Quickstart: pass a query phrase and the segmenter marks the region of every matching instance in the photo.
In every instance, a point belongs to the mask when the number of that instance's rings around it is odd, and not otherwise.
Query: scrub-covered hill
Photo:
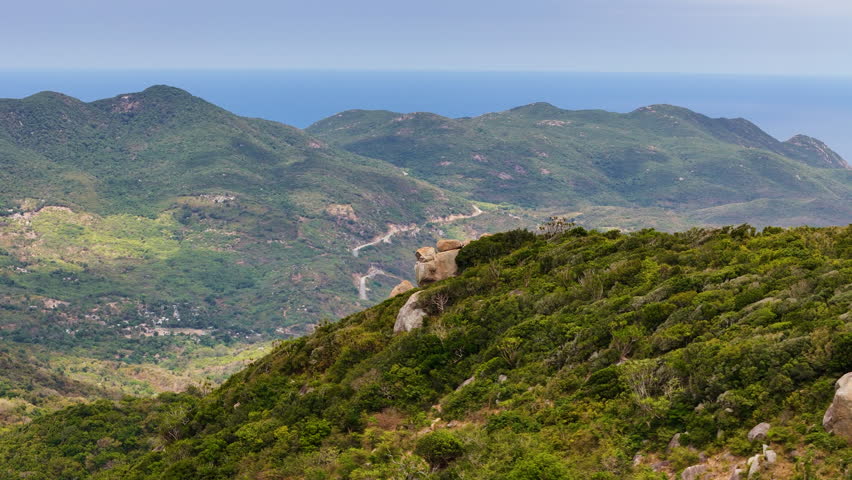
[[[746,226],[668,234],[647,230],[629,234],[568,229],[552,224],[541,237],[518,230],[481,239],[463,248],[458,257],[461,274],[419,290],[418,305],[427,315],[421,328],[394,334],[395,317],[414,291],[320,328],[309,336],[285,342],[210,393],[199,391],[71,407],[0,435],[0,477],[40,479],[211,479],[244,478],[283,479],[497,478],[516,479],[663,479],[689,468],[710,478],[729,478],[734,468],[746,469],[747,458],[758,460],[760,479],[847,479],[852,449],[846,438],[824,431],[823,415],[832,401],[835,381],[852,369],[852,227],[766,229],[762,231]]]
[[[382,298],[409,264],[401,254],[379,265],[386,271],[371,298],[359,298],[358,278],[377,262],[376,249],[366,249],[357,259],[350,250],[396,228],[426,239],[449,215],[472,215],[476,207],[457,196],[409,177],[393,165],[335,149],[297,129],[269,121],[239,117],[176,88],[156,86],[140,92],[88,103],[48,91],[20,100],[0,99],[0,341],[37,344],[64,355],[100,362],[91,368],[109,371],[102,362],[157,365],[201,351],[215,362],[226,363],[217,347],[302,334],[324,318],[336,318],[361,309]],[[166,378],[155,381],[144,372],[134,379],[162,390],[172,388]],[[178,376],[186,365],[174,364],[170,367]],[[85,372],[75,372],[73,378],[86,379]]]

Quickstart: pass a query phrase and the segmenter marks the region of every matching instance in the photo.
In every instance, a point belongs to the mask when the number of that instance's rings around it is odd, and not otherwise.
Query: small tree
[[[461,440],[454,434],[445,430],[439,430],[428,434],[418,440],[415,449],[415,453],[424,458],[434,470],[440,469],[445,467],[452,461],[461,456],[464,452],[464,446]]]

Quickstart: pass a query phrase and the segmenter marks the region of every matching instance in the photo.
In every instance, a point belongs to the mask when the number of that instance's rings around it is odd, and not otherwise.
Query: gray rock
[[[847,442],[852,443],[852,371],[842,376],[836,383],[836,391],[832,402],[825,414],[823,420],[823,425],[827,432],[837,435],[845,439]]]
[[[694,465],[686,468],[681,474],[681,480],[700,480],[708,468],[704,465]]]
[[[679,440],[682,434],[680,433],[675,433],[668,444],[667,449],[667,451],[670,451],[681,446]]]
[[[777,459],[777,454],[771,449],[767,449],[764,453],[765,460],[768,465],[772,465],[776,463]]]
[[[410,296],[398,313],[394,328],[394,333],[403,332],[407,332],[422,327],[423,319],[428,315],[425,311],[419,308],[418,304],[419,296],[422,292],[416,292]]]
[[[747,464],[749,465],[748,478],[752,478],[757,475],[760,469],[760,454],[756,454],[748,460]]]
[[[750,430],[747,437],[749,441],[758,441],[766,439],[767,432],[771,428],[771,424],[764,422],[757,425]]]
[[[498,383],[502,383],[506,382],[508,378],[506,375],[502,374],[498,376]]]
[[[729,478],[729,480],[741,480],[741,475],[743,472],[742,470],[736,467],[734,467],[731,474]]]
[[[475,375],[467,379],[463,382],[457,387],[456,391],[460,390],[466,386],[472,383],[475,379],[476,378]]]

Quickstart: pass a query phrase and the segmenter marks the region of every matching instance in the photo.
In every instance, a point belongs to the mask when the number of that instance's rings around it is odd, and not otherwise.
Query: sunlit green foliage
[[[152,479],[169,478],[369,478],[659,479],[642,457],[668,460],[667,472],[676,474],[704,454],[739,461],[760,451],[760,443],[748,443],[745,432],[760,421],[773,424],[767,441],[780,455],[787,470],[777,472],[776,478],[846,478],[852,448],[822,430],[821,418],[832,397],[834,380],[849,370],[852,329],[852,227],[767,229],[763,232],[744,226],[669,234],[648,230],[630,234],[573,230],[548,238],[508,232],[483,239],[495,248],[470,248],[470,262],[461,275],[427,287],[425,296],[440,292],[449,298],[442,312],[432,311],[421,329],[395,336],[391,328],[407,294],[318,329],[313,335],[283,343],[208,395],[195,393],[70,408],[0,436],[0,477],[30,471],[32,478]],[[680,433],[680,447],[666,448],[674,433]]]

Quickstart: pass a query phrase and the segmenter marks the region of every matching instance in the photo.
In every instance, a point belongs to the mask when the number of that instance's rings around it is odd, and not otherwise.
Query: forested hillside
[[[335,149],[297,129],[274,122],[239,117],[174,87],[156,86],[141,92],[89,103],[48,91],[20,100],[0,100],[0,339],[16,350],[22,347],[45,357],[55,374],[136,394],[179,389],[190,383],[220,381],[251,358],[252,344],[303,334],[322,319],[337,318],[376,303],[409,265],[402,254],[379,264],[388,274],[370,281],[377,292],[359,299],[358,281],[381,257],[376,248],[365,248],[357,258],[350,250],[399,227],[412,238],[430,238],[445,217],[469,215],[476,211],[470,202],[407,176],[387,163]],[[13,380],[12,373],[0,371],[0,381]]]
[[[420,306],[428,315],[422,328],[394,335],[393,324],[409,293],[317,329],[312,335],[285,342],[210,393],[196,389],[151,399],[130,398],[68,408],[0,435],[0,478],[61,479],[214,479],[237,478],[292,479],[482,478],[531,479],[663,479],[697,465],[711,478],[728,478],[735,467],[746,469],[746,459],[769,449],[758,478],[795,479],[849,479],[852,449],[845,439],[825,432],[821,422],[834,394],[834,382],[852,368],[852,227],[754,229],[748,225],[670,233],[645,230],[628,234],[555,227],[542,236],[518,230],[481,239],[463,248],[457,259],[462,274],[421,289]],[[768,430],[749,441],[749,431],[763,422]]]
[[[676,219],[694,224],[813,225],[847,224],[852,215],[852,172],[845,161],[821,141],[802,135],[781,143],[745,119],[710,118],[683,108],[667,105],[651,105],[623,115],[599,110],[567,111],[546,103],[537,103],[472,118],[453,119],[422,112],[405,114],[383,111],[346,111],[311,125],[306,131],[355,153],[385,160],[439,186],[481,201],[516,205],[534,209],[567,208],[586,224],[616,227],[659,225],[669,230],[681,229]]]

